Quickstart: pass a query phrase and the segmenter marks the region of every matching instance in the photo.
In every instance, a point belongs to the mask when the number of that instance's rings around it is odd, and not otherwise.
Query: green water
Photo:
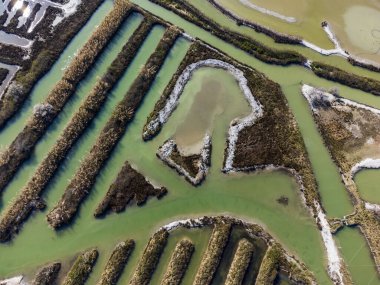
[[[81,208],[79,215],[71,226],[57,233],[47,227],[45,215],[59,199],[79,165],[80,161],[90,149],[94,141],[107,120],[114,106],[123,96],[163,34],[163,28],[156,27],[152,32],[125,75],[112,92],[102,111],[70,153],[46,191],[44,197],[48,203],[47,211],[35,214],[24,226],[19,236],[10,244],[0,245],[0,277],[7,277],[23,272],[31,274],[37,266],[56,259],[68,261],[78,252],[92,246],[97,246],[100,251],[100,258],[88,284],[95,284],[115,244],[127,238],[135,239],[137,244],[120,283],[124,285],[128,281],[151,234],[160,226],[179,218],[197,217],[203,214],[229,214],[260,223],[291,252],[299,256],[315,274],[320,284],[331,284],[326,272],[325,254],[320,235],[313,220],[302,205],[295,181],[281,172],[267,172],[256,174],[221,174],[227,128],[233,114],[220,116],[213,124],[213,138],[212,167],[204,185],[194,188],[156,158],[155,153],[160,145],[175,133],[181,123],[191,118],[189,112],[196,90],[190,89],[157,138],[145,144],[141,139],[142,128],[148,115],[188,49],[189,43],[183,39],[179,40],[171,52],[138,113],[101,173],[91,194]],[[280,67],[264,64],[167,11],[146,1],[136,1],[143,7],[183,28],[190,34],[204,40],[232,56],[264,73],[273,80],[280,83],[301,130],[320,188],[323,204],[329,216],[341,216],[352,212],[352,207],[340,179],[338,171],[332,162],[316,128],[306,102],[300,93],[300,81],[324,87],[338,86],[342,96],[380,108],[380,98],[318,78],[302,67]],[[81,84],[79,90],[38,145],[31,159],[27,162],[7,189],[0,205],[2,210],[27,181],[52,145],[99,75],[104,71],[141,20],[136,14],[127,22],[96,65],[94,69]],[[152,199],[143,208],[129,207],[124,214],[112,215],[103,220],[93,219],[93,212],[122,166],[126,159],[156,184],[169,188],[169,195],[160,201]],[[65,61],[63,57],[52,70],[38,85],[42,92],[33,93],[30,103],[26,104],[21,114],[0,135],[1,144],[8,145],[22,128],[34,104],[43,100],[62,73],[61,69]],[[178,235],[169,240],[170,247],[165,252],[154,280],[158,280],[165,269],[170,256],[170,248],[174,248]],[[197,250],[183,284],[189,284],[197,269],[196,265],[202,254]],[[111,6],[110,2],[106,2],[88,25],[99,23]],[[337,237],[352,245],[362,242],[352,234],[344,235],[344,231]],[[354,280],[366,280],[367,275],[376,273],[373,266],[367,266],[368,273],[365,277],[353,267]],[[227,90],[236,90],[235,82],[230,78],[222,77]],[[71,55],[86,39],[83,35],[72,43],[77,43],[67,55]],[[285,207],[277,203],[276,199],[283,195],[289,197],[289,205]],[[372,264],[372,260],[366,254],[356,262],[360,265]],[[346,67],[350,66],[341,59],[331,58],[331,62]],[[342,245],[342,253],[348,262],[350,247]],[[207,242],[206,238],[194,237],[202,249]],[[91,29],[87,27],[82,32],[88,37]],[[200,70],[200,77],[209,73]],[[218,15],[216,9],[209,15]]]
[[[351,273],[354,284],[364,284],[369,285],[380,284],[380,280],[379,276],[376,271],[374,263],[370,254],[370,252],[365,240],[364,236],[360,233],[358,229],[346,228],[339,232],[336,237],[336,241],[341,248],[342,254]]]
[[[368,201],[368,202],[373,203],[380,204],[380,195],[379,180],[380,182],[379,170],[375,169],[365,169],[358,172],[355,176],[355,181],[358,187],[358,189],[363,200]]]

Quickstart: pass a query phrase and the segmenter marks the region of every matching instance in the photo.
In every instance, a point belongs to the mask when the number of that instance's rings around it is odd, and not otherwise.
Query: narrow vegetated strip
[[[59,272],[61,268],[61,263],[54,263],[46,266],[37,272],[37,273],[33,282],[32,281],[32,285],[49,285],[54,284],[58,276]]]
[[[35,41],[33,45],[32,52],[29,60],[23,61],[23,50],[14,47],[10,48],[3,45],[1,49],[4,57],[13,59],[8,64],[15,64],[14,57],[17,51],[17,65],[23,64],[23,69],[18,72],[12,85],[6,92],[4,97],[0,101],[0,128],[2,128],[5,124],[19,109],[30,93],[35,84],[49,71],[72,39],[78,34],[80,30],[87,22],[99,6],[105,0],[84,0],[79,6],[76,13],[65,19],[55,29],[50,37],[44,41]]]
[[[284,51],[272,49],[253,39],[236,32],[232,31],[226,27],[222,27],[193,6],[184,0],[149,0],[177,14],[183,18],[191,22],[221,39],[254,56],[261,61],[272,64],[283,65],[297,64],[303,66],[307,66],[307,58],[297,52],[289,51]],[[380,81],[363,77],[341,70],[329,65],[320,63],[315,63],[313,70],[316,75],[323,77],[331,81],[336,81],[351,87],[360,89],[367,92],[370,92],[368,87],[365,87],[365,83],[371,85],[372,87],[380,85]],[[373,71],[378,72],[378,68],[358,61],[351,58],[350,63]],[[378,95],[379,90],[373,92],[373,94]],[[315,69],[318,65],[318,70]]]
[[[115,248],[110,257],[103,272],[97,285],[116,285],[120,277],[135,246],[135,242],[132,240],[127,240],[127,241],[119,243]]]
[[[268,249],[261,264],[258,275],[256,281],[256,285],[262,285],[273,284],[278,272],[280,259],[281,259],[281,252],[278,246],[273,246]]]
[[[95,217],[99,217],[105,215],[110,210],[117,213],[122,212],[132,200],[135,200],[138,206],[142,206],[147,200],[149,196],[156,196],[158,200],[168,193],[166,187],[156,188],[141,174],[131,167],[127,160],[115,180],[111,185],[104,198],[98,206],[94,214]]]
[[[299,53],[291,51],[284,51],[272,49],[253,39],[232,31],[226,27],[224,27],[215,22],[189,3],[183,0],[175,1],[177,0],[149,0],[152,2],[172,11],[187,20],[227,42],[239,48],[261,60],[267,63],[280,65],[301,64],[306,63],[307,59]]]
[[[43,191],[58,169],[60,164],[65,158],[68,153],[75,143],[84,132],[100,110],[107,99],[110,91],[116,83],[122,76],[130,64],[154,25],[153,19],[145,19],[135,31],[116,58],[111,64],[107,71],[96,84],[78,110],[73,116],[53,147],[39,166],[34,174],[18,196],[7,209],[0,221],[0,242],[8,241],[20,228],[22,224],[36,208],[44,207],[44,203],[40,198]]]
[[[152,238],[149,241],[144,251],[135,271],[128,285],[148,285],[155,270],[165,246],[166,246],[169,235],[168,230],[162,229],[154,234]]]
[[[227,223],[215,224],[206,250],[203,256],[194,280],[193,285],[207,285],[211,284],[223,254],[225,248],[228,242],[231,230],[231,224]]]
[[[190,262],[192,255],[194,251],[194,245],[191,241],[187,239],[182,239],[176,246],[170,260],[168,267],[164,276],[161,282],[161,285],[179,285],[181,282],[184,276]]]
[[[380,96],[380,81],[375,80],[370,78],[360,76],[347,72],[335,67],[331,66],[318,62],[314,62],[310,65],[312,70],[317,76],[349,86],[349,87],[359,89],[365,92],[371,93],[377,96]]]
[[[62,284],[63,285],[84,285],[87,280],[95,264],[98,257],[98,251],[95,249],[91,249],[79,255],[75,262],[66,276]]]
[[[47,216],[48,223],[54,228],[58,228],[68,223],[72,220],[79,209],[80,205],[90,192],[98,174],[114,148],[125,132],[128,125],[132,120],[145,95],[149,90],[157,74],[164,62],[171,48],[181,33],[176,27],[169,27],[166,31],[163,37],[160,41],[155,51],[150,57],[121,102],[117,105],[109,120],[106,124],[90,152],[84,159],[78,170],[71,181],[61,199],[51,212]]]
[[[253,244],[245,239],[240,240],[231,265],[227,276],[225,285],[238,285],[242,284],[246,271],[250,263],[253,254],[254,248]]]
[[[131,7],[128,2],[121,0],[115,2],[115,8],[110,12],[85,45],[81,49],[70,65],[66,70],[62,78],[49,94],[44,103],[35,106],[33,115],[29,119],[26,125],[7,149],[0,155],[0,192],[5,188],[24,161],[30,157],[39,139],[43,136],[47,129],[62,110],[66,103],[76,91],[77,86],[91,68],[93,64],[104,49],[109,41],[121,26],[124,21],[132,11]]]

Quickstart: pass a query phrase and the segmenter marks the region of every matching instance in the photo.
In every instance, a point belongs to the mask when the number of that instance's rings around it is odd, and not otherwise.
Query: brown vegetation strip
[[[380,96],[380,81],[375,80],[370,78],[360,76],[344,71],[338,68],[321,63],[317,62],[313,62],[311,65],[312,70],[317,76],[349,86],[349,87],[362,90],[362,91],[371,93],[377,96]]]
[[[0,68],[0,87],[1,85],[6,78],[9,72],[7,69]]]
[[[273,284],[278,272],[278,268],[281,254],[280,249],[276,246],[275,246],[268,249],[264,258],[261,264],[258,276],[257,275],[256,285],[262,285]]]
[[[37,273],[32,285],[50,285],[54,284],[58,276],[59,272],[61,268],[61,264],[59,263],[55,263],[47,265],[38,272]]]
[[[34,31],[35,36],[39,36],[42,29],[47,36],[43,41],[36,40],[33,45],[31,56],[29,60],[21,61],[24,55],[24,50],[18,48],[1,45],[0,50],[2,61],[11,64],[15,64],[14,60],[19,59],[16,63],[24,68],[18,72],[14,81],[19,88],[8,89],[4,96],[0,101],[0,130],[4,125],[18,111],[36,83],[40,79],[50,70],[56,61],[70,42],[87,22],[99,6],[105,0],[84,0],[79,6],[76,13],[62,21],[51,34],[50,23],[46,23],[45,18]],[[15,58],[15,52],[19,55]],[[32,19],[33,15],[28,18]],[[44,17],[49,21],[48,17]],[[56,13],[50,13],[53,15]]]
[[[130,285],[148,285],[155,270],[162,253],[167,243],[169,235],[168,230],[162,229],[153,235],[153,236],[148,243],[144,251],[135,271],[129,284]]]
[[[231,230],[231,224],[228,223],[224,224],[215,224],[206,250],[203,256],[194,280],[193,285],[207,285],[211,284],[223,254],[225,248],[228,242]]]
[[[82,202],[90,192],[98,174],[114,148],[125,132],[128,125],[132,120],[145,95],[148,91],[162,65],[180,33],[178,29],[174,27],[169,27],[158,45],[155,51],[150,57],[138,76],[135,80],[123,99],[116,107],[109,120],[89,153],[84,159],[79,169],[74,176],[61,199],[47,217],[49,224],[56,229],[68,223],[73,219],[79,208]]]
[[[115,248],[110,257],[105,268],[97,285],[116,285],[123,271],[132,252],[135,246],[134,240],[127,240],[127,241],[119,243]]]
[[[254,248],[253,244],[245,239],[240,240],[231,265],[227,276],[225,285],[238,285],[242,284],[246,271],[250,263],[253,254]]]
[[[303,64],[308,60],[303,56],[296,52],[288,51],[284,51],[272,49],[253,39],[232,31],[228,28],[222,26],[215,22],[189,3],[183,0],[178,1],[174,0],[150,0],[150,1],[163,7],[175,13],[205,30],[222,39],[222,40],[235,46],[254,56],[260,60],[267,63],[280,65],[299,64]]]
[[[91,68],[95,61],[109,41],[119,28],[121,24],[131,12],[130,5],[126,2],[121,0],[115,2],[115,7],[96,30],[86,44],[81,49],[70,65],[66,70],[63,77],[57,84],[50,93],[43,104],[36,105],[33,114],[22,131],[18,135],[8,148],[0,155],[0,192],[5,188],[24,161],[30,157],[39,139],[43,136],[47,129],[62,110],[66,103],[75,92],[77,86]]]
[[[8,241],[20,228],[22,224],[36,208],[44,207],[44,204],[40,197],[45,188],[58,169],[60,164],[65,158],[69,151],[85,130],[97,114],[107,99],[111,89],[122,76],[130,64],[137,53],[144,40],[148,35],[153,26],[153,21],[147,20],[142,22],[117,56],[101,79],[98,81],[86,99],[81,105],[79,109],[74,115],[58,139],[56,143],[39,166],[27,185],[22,189],[21,193],[2,216],[0,223],[0,242]]]
[[[194,245],[191,241],[187,239],[182,239],[176,246],[170,260],[168,267],[164,276],[161,282],[161,285],[179,285],[181,282],[187,269],[194,251]]]
[[[79,255],[75,262],[66,276],[62,284],[63,285],[84,285],[92,271],[98,257],[98,251],[95,249],[91,249]]]
[[[156,196],[158,200],[167,194],[167,189],[163,187],[161,188],[155,188],[150,182],[146,180],[144,176],[131,167],[127,160],[112,185],[111,185],[104,198],[98,206],[94,213],[95,217],[98,217],[106,214],[108,210],[118,213],[124,211],[128,204],[133,200],[135,200],[138,206],[142,206],[150,196]]]

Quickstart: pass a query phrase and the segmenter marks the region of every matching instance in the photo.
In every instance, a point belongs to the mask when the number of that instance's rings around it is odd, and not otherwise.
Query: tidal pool
[[[182,114],[172,119],[178,122],[175,133],[173,135],[179,147],[188,153],[199,153],[202,147],[203,139],[206,133],[212,134],[213,129],[215,125],[215,121],[220,120],[227,123],[238,117],[244,117],[250,113],[249,105],[238,85],[235,78],[225,70],[206,67],[204,67],[194,72],[192,78],[186,86],[183,93],[180,98],[179,104],[189,108],[180,111],[186,115]]]
[[[359,171],[355,176],[355,181],[356,183],[361,196],[365,201],[367,201],[371,203],[380,204],[380,189],[379,185],[380,179],[380,171],[377,169],[366,169]]]

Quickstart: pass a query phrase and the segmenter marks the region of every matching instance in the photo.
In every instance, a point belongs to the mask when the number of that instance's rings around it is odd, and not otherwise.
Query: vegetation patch
[[[239,285],[243,282],[246,271],[248,268],[251,259],[254,252],[254,248],[252,244],[247,239],[242,239],[239,243],[233,260],[226,279],[226,285]]]
[[[168,267],[162,280],[160,284],[163,285],[177,285],[181,284],[182,279],[187,269],[193,253],[194,251],[194,245],[191,241],[187,239],[182,239],[176,246],[170,260]]]
[[[44,207],[44,203],[40,198],[43,191],[58,169],[60,164],[65,158],[70,150],[89,125],[100,110],[107,99],[110,91],[116,83],[122,76],[130,64],[137,53],[144,40],[148,35],[153,26],[151,19],[147,19],[141,23],[134,33],[111,64],[106,72],[98,81],[78,110],[73,116],[53,147],[39,166],[27,185],[23,188],[20,195],[7,210],[0,221],[0,241],[5,241],[11,238],[12,235],[18,231],[22,224],[35,209]]]
[[[96,30],[88,41],[81,49],[70,65],[65,71],[63,78],[57,84],[49,94],[44,103],[36,105],[33,114],[22,131],[17,136],[11,144],[0,156],[0,193],[10,181],[23,162],[30,157],[39,139],[43,136],[47,129],[62,110],[66,103],[75,92],[77,86],[91,68],[95,61],[122,23],[130,13],[130,6],[126,1],[115,1],[115,7]],[[20,96],[20,89],[26,89],[23,85],[16,88],[8,88],[8,94],[10,89],[13,91],[12,97],[16,98]],[[7,97],[6,93],[3,98]]]
[[[204,285],[211,284],[223,254],[224,249],[228,242],[231,230],[231,223],[219,223],[214,225],[214,228],[212,233],[206,250],[203,256],[194,280],[194,285]]]
[[[34,285],[51,285],[55,284],[57,278],[61,268],[61,264],[59,263],[54,263],[46,266],[37,272],[37,273],[33,282],[31,283]]]
[[[182,0],[181,1],[165,0],[149,0],[152,2],[172,11],[182,17],[225,41],[243,50],[261,60],[267,63],[280,65],[299,64],[303,64],[307,61],[305,57],[296,52],[288,51],[283,51],[272,49],[253,39],[232,31],[226,27],[221,26],[208,17],[203,13],[187,2]]]
[[[7,69],[0,68],[0,87],[1,85],[6,78],[9,72]]]
[[[127,241],[119,243],[115,248],[110,257],[105,268],[97,285],[116,285],[120,277],[135,246],[135,242],[132,240],[127,240]]]
[[[98,206],[94,213],[95,217],[103,216],[108,210],[118,213],[124,211],[129,203],[134,200],[138,206],[144,205],[150,196],[156,196],[159,200],[168,193],[166,187],[156,188],[141,174],[131,167],[131,165],[126,161],[113,184],[111,185],[104,198]]]
[[[167,243],[169,235],[168,230],[162,229],[153,235],[153,236],[148,243],[144,251],[135,271],[129,284],[130,285],[149,285],[150,281],[155,270],[162,253]]]
[[[66,276],[62,284],[65,285],[84,285],[92,271],[98,257],[98,251],[95,249],[91,249],[79,255],[75,262]]]
[[[207,174],[208,169],[211,164],[211,138],[208,134],[204,139],[204,144],[200,154],[196,154],[186,155],[182,153],[178,148],[174,140],[169,140],[164,143],[159,149],[156,155],[170,167],[176,170],[179,174],[184,176],[192,185],[196,186],[200,184],[205,178]]]
[[[171,48],[180,34],[180,31],[174,27],[168,28],[153,54],[150,57],[138,76],[135,80],[123,99],[116,107],[90,152],[84,159],[59,202],[47,216],[48,223],[54,228],[58,228],[70,222],[78,211],[80,205],[90,192],[98,174],[114,148],[125,132],[128,125],[132,120],[145,95],[148,91],[157,74],[164,62]]]
[[[310,65],[312,70],[317,76],[346,85],[352,88],[359,89],[365,92],[371,93],[377,96],[380,96],[380,81],[369,78],[360,76],[353,74],[332,66],[318,62],[314,62]]]

